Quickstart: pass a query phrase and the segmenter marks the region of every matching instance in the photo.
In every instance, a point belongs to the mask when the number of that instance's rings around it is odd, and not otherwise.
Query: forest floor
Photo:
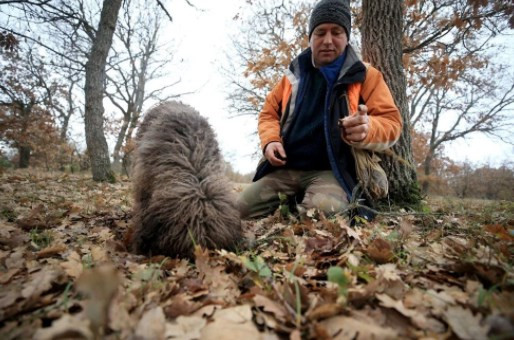
[[[301,222],[275,214],[264,219],[245,223],[247,237],[253,239],[253,248],[236,252],[196,250],[194,261],[171,259],[160,256],[149,258],[128,253],[123,239],[131,222],[131,200],[130,181],[122,178],[117,184],[97,184],[88,176],[28,171],[7,171],[0,175],[0,339],[90,339],[94,338],[121,339],[366,339],[374,338],[501,339],[514,338],[514,202],[471,200],[447,198],[428,199],[423,212],[392,211],[381,215],[372,223],[361,222],[352,228],[344,217],[327,219],[313,211],[308,219]]]

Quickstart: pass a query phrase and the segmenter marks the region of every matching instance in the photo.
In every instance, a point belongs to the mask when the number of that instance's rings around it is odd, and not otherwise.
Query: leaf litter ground
[[[124,238],[130,226],[131,210],[130,180],[122,180],[116,184],[97,184],[86,176],[16,171],[1,174],[0,186],[0,339],[95,339],[372,339],[422,338],[427,339],[505,339],[514,337],[514,203],[510,202],[446,199],[430,200],[425,213],[409,214],[397,212],[379,216],[373,223],[361,223],[352,228],[343,216],[328,219],[313,210],[303,221],[282,217],[280,212],[260,220],[245,222],[245,231],[251,247],[236,252],[196,250],[194,261],[172,259],[161,256],[147,258],[127,252]]]

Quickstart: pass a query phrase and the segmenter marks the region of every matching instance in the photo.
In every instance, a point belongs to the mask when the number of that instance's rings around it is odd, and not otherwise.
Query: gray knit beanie
[[[334,23],[343,27],[346,31],[348,39],[350,38],[351,28],[351,12],[349,2],[349,0],[322,0],[316,4],[312,12],[309,22],[309,40],[315,28],[319,25],[325,23]]]

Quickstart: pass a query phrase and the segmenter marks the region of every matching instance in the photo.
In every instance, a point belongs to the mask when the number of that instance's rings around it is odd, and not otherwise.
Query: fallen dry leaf
[[[265,335],[260,332],[252,321],[251,305],[242,305],[216,311],[213,317],[214,321],[206,325],[201,331],[201,340],[216,340],[220,339],[227,340],[256,339],[265,339]]]
[[[234,302],[240,293],[233,276],[224,272],[224,266],[212,266],[209,262],[210,258],[207,251],[205,251],[198,247],[195,250],[195,263],[198,270],[203,279],[203,281],[207,286],[211,295],[216,298],[220,298],[228,302]]]
[[[317,320],[321,320],[326,319],[330,317],[332,317],[342,312],[343,311],[343,307],[341,304],[337,303],[327,303],[329,304],[324,304],[317,307],[311,311],[307,314],[307,318],[314,321]]]
[[[16,274],[20,272],[21,269],[19,268],[15,268],[11,269],[6,272],[1,272],[0,275],[0,284],[5,284],[9,282]]]
[[[166,322],[163,309],[159,306],[147,311],[143,315],[136,328],[135,335],[140,339],[156,340],[160,340],[165,339],[166,329]]]
[[[465,340],[472,339],[480,340],[483,339],[488,339],[489,325],[482,325],[482,317],[478,314],[475,315],[468,309],[463,308],[459,306],[450,306],[444,314],[446,320],[456,335],[460,338]]]
[[[21,247],[17,247],[14,252],[10,254],[8,258],[5,260],[5,264],[7,268],[7,269],[11,270],[12,269],[18,269],[25,268],[25,248]]]
[[[257,307],[261,307],[266,312],[271,313],[278,319],[282,321],[286,320],[287,313],[283,306],[276,302],[262,295],[256,295],[252,298],[254,302]]]
[[[349,227],[347,221],[340,217],[338,217],[338,220],[341,228],[346,231],[348,235],[356,240],[360,243],[362,243],[361,235],[362,235],[359,228],[357,227]]]
[[[375,284],[375,291],[386,294],[397,299],[401,299],[404,295],[408,288],[406,284],[401,279],[399,271],[394,263],[388,263],[376,267],[377,278]]]
[[[334,340],[366,339],[398,339],[398,333],[393,329],[379,326],[373,319],[358,320],[352,317],[344,316],[336,316],[318,323],[328,334],[332,335]]]
[[[1,308],[3,313],[3,309],[12,305],[19,299],[17,298],[21,298],[21,294],[22,293],[17,290],[6,290],[4,289],[0,294],[0,310]],[[2,320],[3,318],[3,314],[1,318]]]
[[[379,264],[383,264],[392,261],[394,255],[392,251],[392,247],[389,242],[381,238],[375,238],[368,246],[366,252],[369,257]]]
[[[24,298],[29,299],[35,299],[39,298],[42,294],[52,288],[52,284],[55,283],[61,284],[65,281],[64,274],[61,268],[57,267],[52,267],[48,268],[44,268],[31,276],[31,280],[26,283],[23,287],[21,294]]]
[[[414,324],[422,329],[437,333],[442,333],[445,329],[444,325],[435,319],[426,316],[414,309],[407,309],[401,300],[395,300],[385,294],[377,294],[376,297],[380,301],[382,306],[394,309],[403,315],[411,319]]]
[[[77,253],[78,252],[72,251],[67,258],[66,262],[61,263],[61,266],[67,274],[73,278],[77,278],[81,275],[83,270],[83,266],[81,256]]]
[[[314,252],[323,253],[328,253],[332,251],[334,247],[334,241],[331,239],[318,236],[310,238],[309,238],[305,240],[305,252],[308,253]]]
[[[167,302],[164,308],[164,312],[167,317],[171,319],[181,316],[185,316],[189,315],[193,313],[202,307],[202,304],[193,300],[189,295],[185,293],[181,293],[176,295],[171,298],[169,302]]]
[[[36,253],[36,258],[39,259],[50,257],[60,254],[66,251],[67,250],[66,246],[62,245],[54,245],[56,246],[47,247],[41,250]]]
[[[201,317],[197,316],[180,316],[172,323],[167,323],[165,333],[166,338],[178,339],[185,340],[192,340],[201,338],[201,331],[205,326],[207,324],[207,320]]]
[[[70,339],[93,339],[93,334],[89,327],[89,321],[83,318],[79,315],[73,315],[65,314],[59,319],[53,322],[51,326],[47,328],[42,328],[37,330],[34,336],[34,340],[47,340]]]
[[[91,254],[93,262],[97,264],[100,264],[109,261],[109,258],[106,250],[103,248],[99,246],[93,246],[91,250]]]

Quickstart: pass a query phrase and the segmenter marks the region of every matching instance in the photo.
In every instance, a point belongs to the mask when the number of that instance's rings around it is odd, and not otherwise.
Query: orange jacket
[[[360,97],[368,107],[369,123],[369,132],[365,140],[357,143],[344,141],[354,147],[378,151],[382,151],[394,145],[400,136],[402,128],[402,120],[388,87],[383,78],[382,73],[372,66],[366,65],[367,70],[364,83],[355,83],[348,85],[346,92],[347,104],[351,115],[356,114]],[[284,113],[293,94],[293,86],[290,79],[291,75],[284,75],[281,80],[268,95],[258,120],[258,130],[262,151],[269,142],[281,141],[281,119],[285,117]]]
[[[345,59],[337,80],[330,94],[329,106],[326,118],[325,134],[328,141],[327,151],[332,169],[336,178],[351,200],[351,192],[356,183],[353,161],[349,146],[376,151],[382,151],[392,146],[399,138],[402,128],[401,116],[381,73],[374,67],[362,63],[351,46],[347,46]],[[302,63],[312,62],[310,48],[294,60],[284,76],[268,95],[258,120],[258,130],[262,151],[271,142],[284,142],[282,138],[288,130],[293,119],[300,81],[302,77]],[[368,106],[369,130],[367,137],[363,141],[356,143],[341,140],[337,121],[345,116],[356,114],[358,105],[362,102]],[[254,180],[257,180],[274,169],[264,160],[259,165]]]

